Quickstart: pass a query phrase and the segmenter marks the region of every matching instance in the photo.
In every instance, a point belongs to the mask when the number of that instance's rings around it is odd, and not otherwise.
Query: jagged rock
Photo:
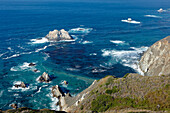
[[[51,81],[50,76],[45,72],[39,77],[38,81],[42,82],[46,82],[47,83]]]
[[[139,65],[141,69],[144,73],[144,75],[151,76],[169,75],[170,75],[170,36],[169,36],[165,38],[159,41],[158,41],[154,44],[145,52],[140,61]]]
[[[11,107],[15,109],[17,109],[17,104],[11,104]]]
[[[46,38],[51,41],[55,41],[66,40],[73,40],[73,39],[69,34],[68,32],[63,29],[59,30],[61,31],[56,30],[48,32],[50,33],[46,35]]]
[[[21,84],[15,84],[14,86],[17,88],[21,87],[22,88],[26,88],[26,86],[24,82],[21,82]]]
[[[27,66],[35,66],[37,64],[33,63],[31,63]]]
[[[61,89],[57,84],[56,86],[54,86],[52,87],[52,91],[53,97],[57,97],[58,98],[62,96],[64,96],[64,94]]]
[[[67,85],[68,83],[68,82],[64,80],[64,84]]]

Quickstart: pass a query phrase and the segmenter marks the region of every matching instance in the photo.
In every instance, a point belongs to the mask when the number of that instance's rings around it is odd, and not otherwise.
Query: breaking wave
[[[71,33],[89,33],[94,29],[92,28],[83,28],[77,27],[79,28],[74,28],[69,30],[68,32]]]
[[[114,50],[105,50],[107,49],[100,50],[103,52],[102,56],[105,57],[109,57],[107,56],[111,57],[111,59],[107,64],[107,65],[111,65],[115,64],[120,63],[125,66],[133,68],[133,69],[142,74],[138,66],[138,62],[140,61],[138,61],[142,53],[148,49],[148,47],[143,47],[139,48],[131,47],[132,50],[120,50],[122,51]]]
[[[48,42],[48,39],[44,37],[42,38],[33,39],[29,40],[33,43],[31,44],[37,44],[44,43]]]
[[[163,18],[161,16],[151,15],[144,15],[145,17],[158,18]]]

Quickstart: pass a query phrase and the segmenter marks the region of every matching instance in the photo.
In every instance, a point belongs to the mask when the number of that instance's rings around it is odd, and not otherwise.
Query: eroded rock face
[[[140,61],[140,64],[139,65],[141,69],[144,73],[144,75],[149,76],[155,76],[166,75],[170,75],[170,36],[167,37],[159,41],[154,44],[145,52]]]
[[[60,96],[64,96],[64,93],[63,93],[58,85],[52,87],[52,91],[53,97],[55,97],[59,98]]]
[[[56,30],[48,32],[50,33],[46,35],[46,38],[51,41],[55,41],[68,40],[73,40],[73,39],[69,34],[68,32],[63,29],[59,30],[61,31]]]
[[[68,106],[68,104],[66,102],[67,99],[72,97],[71,96],[69,93],[65,94],[64,93],[58,85],[52,87],[52,91],[53,97],[54,97],[58,98],[59,102],[55,104],[60,106],[60,110],[63,111],[65,111]]]
[[[39,77],[38,81],[42,82],[46,82],[47,83],[51,81],[50,76],[45,72]]]

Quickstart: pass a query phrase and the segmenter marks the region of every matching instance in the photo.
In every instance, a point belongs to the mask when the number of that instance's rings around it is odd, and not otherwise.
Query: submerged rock
[[[32,71],[37,72],[40,70],[36,69]]]
[[[26,86],[24,82],[21,82],[21,84],[15,84],[14,86],[17,88],[21,87],[22,88],[26,88]]]
[[[46,38],[51,41],[55,41],[68,40],[73,40],[73,39],[69,34],[68,32],[63,29],[59,30],[61,31],[56,30],[48,32],[50,33],[46,35]]]
[[[27,66],[35,66],[37,64],[33,63],[31,63]]]
[[[144,75],[151,76],[169,75],[170,75],[170,36],[169,36],[165,38],[159,41],[158,41],[154,44],[145,52],[140,61],[139,65],[141,69],[144,73]]]
[[[47,83],[51,81],[50,77],[45,71],[38,79],[38,81],[42,82],[46,82]]]

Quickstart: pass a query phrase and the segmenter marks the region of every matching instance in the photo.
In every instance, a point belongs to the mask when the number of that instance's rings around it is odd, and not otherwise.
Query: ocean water
[[[54,105],[58,100],[52,97],[51,91],[51,87],[55,85],[61,86],[66,92],[69,91],[73,97],[89,86],[95,79],[99,79],[107,75],[113,75],[120,77],[127,73],[134,72],[141,73],[138,67],[138,62],[143,52],[147,50],[147,48],[157,41],[169,35],[170,35],[170,0],[153,0],[149,1],[145,0],[133,0],[129,2],[125,0],[120,1],[112,0],[97,0],[93,1],[85,0],[80,1],[76,0],[40,0],[0,0],[0,109],[4,110],[9,109],[11,103],[17,103],[21,107],[23,106],[38,109],[46,108],[59,110],[59,107]],[[49,42],[44,38],[48,32],[55,29],[64,29],[70,33],[76,40],[72,42],[59,42],[57,43]],[[44,71],[55,78],[49,83],[40,83],[36,80]],[[23,89],[15,89],[12,85],[22,81],[27,84],[29,88]],[[134,20],[141,22],[140,24],[126,23],[120,21],[131,17]],[[160,8],[164,8],[167,12],[159,13],[156,11]],[[73,28],[85,28],[85,32],[79,32]],[[31,62],[36,63],[36,66],[32,67],[27,66]],[[63,85],[63,80],[68,81],[69,85]],[[40,70],[37,73],[32,71],[36,69]],[[39,38],[43,40],[35,40]]]

